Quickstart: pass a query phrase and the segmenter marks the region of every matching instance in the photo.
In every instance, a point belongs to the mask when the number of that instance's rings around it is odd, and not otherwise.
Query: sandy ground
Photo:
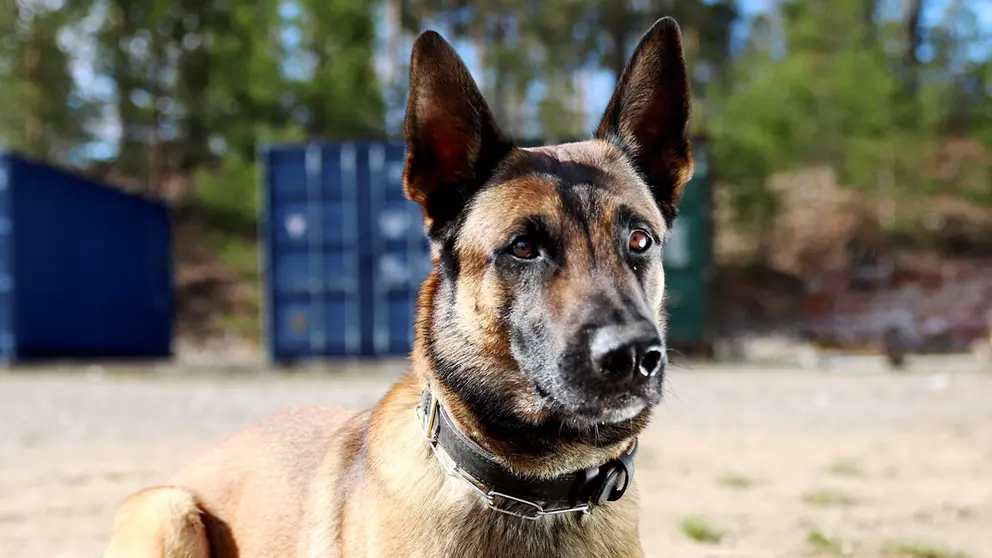
[[[696,365],[671,373],[670,394],[642,441],[637,473],[643,496],[642,536],[648,556],[688,558],[733,557],[867,556],[918,558],[992,558],[992,372],[950,366],[939,359],[914,365],[914,370],[903,374],[845,371],[760,370]],[[0,374],[0,558],[98,557],[107,536],[114,507],[127,493],[160,480],[205,447],[270,412],[293,405],[318,402],[372,405],[397,371],[388,367],[380,371],[282,377],[276,375],[156,374],[40,371]]]

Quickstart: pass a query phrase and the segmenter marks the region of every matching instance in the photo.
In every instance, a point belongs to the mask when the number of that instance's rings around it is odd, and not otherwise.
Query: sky
[[[97,9],[85,24],[82,36],[75,35],[62,38],[69,50],[74,53],[73,73],[85,95],[98,99],[110,98],[113,94],[112,84],[108,79],[100,77],[95,70],[95,53],[92,42],[84,38],[87,32],[91,33],[98,27],[103,15]],[[583,123],[583,129],[592,129],[599,114],[605,107],[613,90],[614,84],[611,71],[588,71],[583,78],[586,107],[588,112],[587,121]],[[105,158],[113,155],[115,142],[120,133],[120,127],[113,114],[107,113],[95,127],[99,140],[88,149],[87,157]],[[739,0],[738,5],[745,21],[769,10],[776,0]],[[474,75],[480,77],[480,65],[471,43],[453,43]],[[979,23],[984,29],[992,30],[992,0],[971,0],[973,6],[978,7]],[[936,20],[952,0],[930,0],[924,22]],[[375,63],[378,70],[385,74],[391,63],[386,52],[380,52],[376,57]],[[883,10],[899,10],[904,0],[881,0]],[[377,29],[380,38],[386,36],[388,28],[384,18],[379,18]],[[60,0],[32,0],[36,3],[48,6],[59,5]],[[391,115],[391,124],[397,125],[396,118],[402,116],[398,113]],[[408,53],[412,40],[405,43],[402,50]],[[444,34],[444,26],[438,26],[438,30]],[[745,28],[746,23],[741,22],[741,29]],[[292,36],[285,39],[292,42]]]

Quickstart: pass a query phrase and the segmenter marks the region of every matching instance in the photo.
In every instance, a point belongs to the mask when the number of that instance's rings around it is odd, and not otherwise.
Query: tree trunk
[[[609,67],[613,70],[615,81],[619,82],[627,62],[627,55],[629,34],[628,15],[628,0],[613,0],[606,8],[604,23],[612,45]]]
[[[403,0],[387,0],[385,8],[386,12],[386,19],[388,23],[388,35],[386,39],[386,46],[387,52],[390,62],[388,66],[388,70],[389,74],[386,79],[388,86],[396,86],[399,82],[401,77],[400,72],[401,62],[403,58],[400,48],[401,41],[403,34],[403,22],[402,18],[403,6]]]
[[[25,123],[25,137],[27,150],[30,154],[47,160],[49,154],[45,144],[44,131],[44,123],[36,112],[30,111],[27,116]],[[38,67],[40,60],[40,48],[33,37],[26,46],[24,53],[24,72],[32,84],[40,90],[44,90],[44,76],[38,74]]]
[[[907,72],[906,81],[907,94],[915,98],[918,84],[918,70],[919,64],[918,51],[921,41],[921,16],[924,6],[924,0],[910,0],[906,23],[907,39],[905,56]]]
[[[576,72],[574,78],[574,93],[575,101],[574,110],[579,122],[579,126],[580,130],[584,130],[598,123],[587,123],[588,113],[586,106],[585,75],[585,71],[580,67]]]
[[[862,36],[865,46],[873,46],[877,40],[877,27],[875,17],[878,0],[862,0],[862,22],[863,32]]]
[[[507,68],[505,49],[506,31],[504,18],[501,14],[497,14],[497,24],[492,40],[493,63],[492,64],[494,97],[491,104],[498,122],[510,123],[511,105],[510,73]]]

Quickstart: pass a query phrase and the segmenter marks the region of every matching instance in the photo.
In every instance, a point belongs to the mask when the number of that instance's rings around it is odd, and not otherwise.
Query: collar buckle
[[[440,425],[439,416],[439,402],[437,397],[429,390],[425,390],[426,396],[428,398],[426,410],[422,408],[423,401],[414,407],[414,414],[420,427],[423,438],[433,448],[437,445],[438,439],[438,433]]]
[[[601,468],[602,483],[591,496],[590,500],[593,505],[600,505],[620,499],[631,485],[634,473],[634,466],[633,457],[637,449],[637,441],[635,440],[630,450],[623,453],[620,457]]]

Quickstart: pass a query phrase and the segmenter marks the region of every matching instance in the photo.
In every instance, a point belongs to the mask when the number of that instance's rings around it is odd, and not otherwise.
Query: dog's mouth
[[[648,409],[649,404],[644,398],[637,396],[632,396],[628,402],[619,405],[603,406],[588,408],[580,408],[573,412],[573,421],[606,425],[616,424],[631,421],[636,418]]]
[[[618,393],[593,397],[570,398],[566,397],[556,397],[553,392],[536,385],[537,391],[541,397],[545,406],[563,421],[581,427],[617,424],[632,421],[647,412],[660,401],[661,397],[648,393]]]

